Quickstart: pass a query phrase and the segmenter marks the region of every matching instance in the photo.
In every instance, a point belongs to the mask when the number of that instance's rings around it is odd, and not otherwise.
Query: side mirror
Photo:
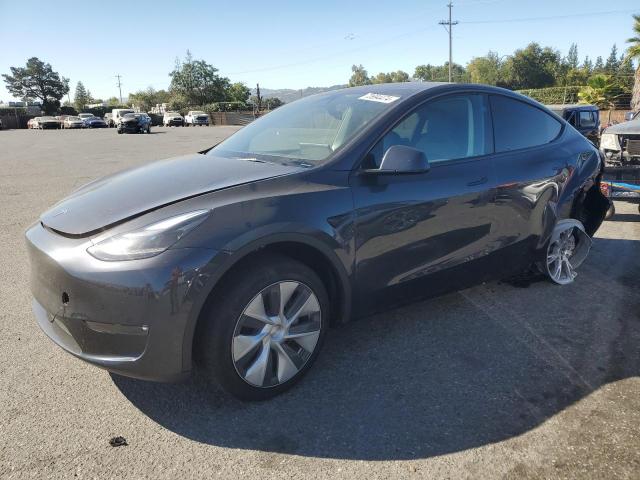
[[[401,145],[392,145],[385,153],[382,159],[379,169],[369,169],[365,170],[366,173],[389,174],[400,174],[423,173],[429,171],[430,167],[426,156],[424,152],[412,147]]]

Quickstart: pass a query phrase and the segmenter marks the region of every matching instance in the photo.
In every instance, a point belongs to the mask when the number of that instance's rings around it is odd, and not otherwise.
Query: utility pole
[[[120,103],[122,106],[123,101],[122,99],[121,82],[121,75],[119,74],[118,73],[115,77],[117,78],[118,82],[117,81],[118,85],[120,98]]]
[[[440,21],[439,24],[444,26],[447,31],[449,35],[449,66],[448,71],[449,83],[453,82],[452,81],[452,27],[458,24],[458,21],[452,21],[452,9],[453,5],[451,1],[447,6],[449,10],[449,19]]]

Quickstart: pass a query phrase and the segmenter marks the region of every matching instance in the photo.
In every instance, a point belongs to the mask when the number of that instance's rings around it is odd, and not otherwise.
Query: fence
[[[8,129],[27,128],[27,124],[28,120],[37,116],[38,115],[31,115],[20,113],[6,113],[1,115],[0,114],[0,119],[2,123],[4,129]]]
[[[211,123],[215,125],[246,125],[253,121],[255,118],[252,112],[210,112]]]

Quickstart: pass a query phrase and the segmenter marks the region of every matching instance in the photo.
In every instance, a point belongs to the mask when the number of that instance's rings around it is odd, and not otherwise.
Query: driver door
[[[492,171],[490,154],[493,150],[493,144],[487,97],[482,94],[456,94],[429,101],[411,112],[380,140],[365,158],[360,169],[353,172],[351,182],[355,206],[356,266],[356,307],[363,313],[383,309],[406,300],[433,295],[473,283],[483,276],[484,268],[477,267],[477,262],[487,255],[491,230]],[[378,167],[385,151],[391,146],[399,144],[424,150],[431,169],[425,173],[402,174],[368,173],[364,170]]]

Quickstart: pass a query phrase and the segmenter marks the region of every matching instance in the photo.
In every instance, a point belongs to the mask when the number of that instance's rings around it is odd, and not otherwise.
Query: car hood
[[[170,204],[189,198],[247,183],[258,181],[301,171],[303,167],[266,163],[207,155],[196,154],[160,161],[111,175],[87,184],[57,204],[41,216],[41,220],[44,225],[67,236],[78,237],[89,236],[128,220]]]
[[[632,120],[608,127],[603,133],[622,134],[640,134],[640,120]]]

